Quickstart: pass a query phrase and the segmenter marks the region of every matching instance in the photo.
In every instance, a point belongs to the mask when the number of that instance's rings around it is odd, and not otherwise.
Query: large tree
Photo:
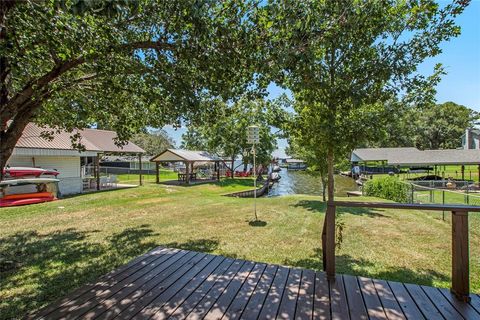
[[[371,1],[346,0],[334,1],[303,1],[271,0],[263,13],[258,16],[258,22],[270,36],[269,63],[264,64],[278,83],[291,89],[300,108],[296,110],[299,115],[305,114],[309,130],[303,130],[304,138],[315,137],[319,147],[326,148],[328,168],[328,201],[334,200],[334,159],[369,137],[370,133],[364,134],[349,121],[354,118],[362,119],[371,115],[371,110],[398,95],[420,88],[428,82],[426,78],[416,74],[417,66],[428,57],[434,56],[441,52],[440,43],[459,34],[460,30],[452,19],[462,12],[468,1],[458,1],[442,6],[433,1],[407,1],[393,0]],[[368,125],[375,125],[373,119],[368,121]],[[384,114],[379,112],[379,122]],[[437,67],[435,71],[439,73],[441,69]]]
[[[435,101],[427,105],[417,105],[411,106],[407,105],[401,101],[391,101],[387,103],[387,109],[394,111],[387,114],[388,120],[381,129],[382,133],[377,140],[371,140],[363,146],[376,147],[416,147],[420,149],[453,149],[461,147],[461,138],[467,128],[474,127],[476,122],[479,118],[479,114],[470,108],[451,102],[447,102],[440,104],[436,104]]]
[[[4,166],[27,123],[31,121],[58,129],[72,130],[98,124],[112,128],[118,133],[119,143],[126,140],[134,133],[147,126],[159,127],[198,115],[200,111],[209,112],[199,101],[213,96],[227,99],[252,87],[251,81],[256,63],[261,60],[257,55],[256,31],[249,16],[256,4],[249,1],[232,0],[222,1],[156,1],[148,0],[126,1],[107,1],[67,0],[63,1],[1,0],[0,5],[0,168]]]
[[[232,172],[236,169],[234,163],[238,156],[242,156],[243,162],[245,165],[253,162],[250,152],[252,146],[247,143],[247,128],[251,125],[257,125],[260,129],[260,142],[256,147],[257,163],[262,164],[267,164],[271,159],[271,155],[276,147],[276,134],[272,133],[272,125],[277,124],[282,113],[278,104],[260,99],[252,100],[248,98],[242,98],[232,104],[228,104],[220,101],[218,101],[217,113],[208,117],[215,117],[215,123],[202,122],[192,123],[187,132],[183,137],[184,141],[184,146],[194,148],[202,147],[229,160],[226,164]]]
[[[408,117],[412,124],[412,133],[414,133],[414,145],[421,149],[455,149],[461,147],[461,138],[467,128],[471,128],[478,119],[478,113],[464,106],[451,102],[435,105],[429,108],[414,108],[411,115]]]
[[[156,130],[141,132],[134,135],[129,140],[145,150],[147,155],[155,155],[159,154],[169,148],[171,148],[174,146],[174,142],[165,130],[159,129],[161,130]]]

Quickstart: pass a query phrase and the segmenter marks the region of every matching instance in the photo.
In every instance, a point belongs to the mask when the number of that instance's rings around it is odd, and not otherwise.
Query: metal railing
[[[478,186],[468,181],[456,181],[456,188],[454,189],[448,188],[446,184],[449,181],[422,181],[408,182],[410,186],[410,203],[453,204],[473,205],[480,206],[480,191]]]

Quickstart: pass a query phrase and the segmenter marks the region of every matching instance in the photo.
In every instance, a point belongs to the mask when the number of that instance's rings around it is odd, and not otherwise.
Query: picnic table
[[[186,181],[187,174],[185,173],[178,173],[178,181]],[[190,179],[188,180],[192,181],[196,180],[196,173],[189,173],[190,177]]]

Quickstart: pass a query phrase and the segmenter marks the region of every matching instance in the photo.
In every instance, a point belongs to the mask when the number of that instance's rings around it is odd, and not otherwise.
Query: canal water
[[[279,172],[281,179],[273,185],[269,192],[268,196],[277,196],[297,194],[317,195],[322,196],[322,184],[319,176],[315,176],[303,171],[290,171],[284,168]],[[346,192],[348,191],[359,190],[355,182],[352,178],[343,176],[335,175],[335,194],[338,196],[346,196]]]

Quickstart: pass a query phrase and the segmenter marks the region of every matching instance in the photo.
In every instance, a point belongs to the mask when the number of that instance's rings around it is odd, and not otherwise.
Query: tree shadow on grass
[[[134,228],[129,228],[105,238],[102,242],[93,242],[89,236],[99,231],[80,231],[72,228],[64,230],[41,234],[36,231],[27,231],[14,234],[0,239],[0,293],[7,297],[0,302],[0,319],[16,318],[30,311],[34,311],[63,296],[71,290],[97,278],[147,251],[156,246],[155,242],[147,239],[155,235],[148,225],[142,225]]]
[[[248,220],[248,224],[253,227],[264,227],[268,224],[267,223],[266,221],[258,220]]]
[[[364,216],[373,217],[389,217],[381,213],[385,210],[368,208],[352,207],[337,207],[336,209],[338,214],[348,214]],[[291,206],[296,208],[300,207],[312,212],[326,212],[326,203],[322,201],[316,200],[300,200]]]
[[[371,261],[360,258],[356,258],[345,254],[336,256],[336,272],[340,274],[346,274],[393,281],[418,284],[422,285],[433,286],[434,280],[447,282],[451,280],[448,274],[441,273],[434,270],[421,268],[413,269],[402,267],[389,267],[376,271],[375,264]],[[291,266],[319,271],[323,270],[322,255],[322,251],[319,247],[313,250],[312,255],[306,258],[297,260],[285,259],[284,264]]]
[[[231,253],[222,251],[220,247],[220,241],[214,237],[210,239],[196,239],[188,240],[185,242],[180,243],[178,242],[173,242],[162,244],[163,247],[180,249],[206,253],[215,253],[227,257],[235,259],[239,256],[235,253]]]
[[[210,253],[215,251],[218,247],[220,243],[217,239],[197,239],[193,240],[188,240],[182,243],[175,242],[171,242],[166,244],[162,244],[162,246],[170,248],[174,248],[186,250],[195,251],[206,253]]]

